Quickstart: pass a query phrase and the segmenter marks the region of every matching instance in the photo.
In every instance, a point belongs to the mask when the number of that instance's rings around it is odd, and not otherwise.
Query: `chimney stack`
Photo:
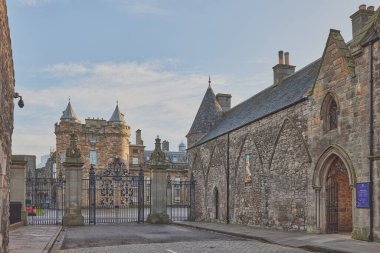
[[[289,52],[285,52],[285,65],[283,62],[283,56],[284,54],[282,50],[278,52],[279,58],[279,63],[273,67],[274,81],[274,85],[276,85],[286,78],[291,75],[295,72],[295,66],[290,65],[289,62]]]
[[[355,39],[360,32],[360,30],[364,27],[367,22],[372,16],[375,12],[375,10],[374,6],[368,6],[367,9],[365,4],[361,4],[363,5],[360,5],[357,12],[356,12],[352,15],[350,17],[352,21],[352,27],[353,39]]]
[[[165,139],[162,143],[162,151],[169,151],[169,142],[166,140]]]
[[[143,145],[143,141],[141,137],[141,131],[139,128],[136,132],[136,145]]]
[[[231,109],[231,94],[224,94],[218,93],[216,96],[216,98],[219,104],[221,105],[223,112],[225,112]]]

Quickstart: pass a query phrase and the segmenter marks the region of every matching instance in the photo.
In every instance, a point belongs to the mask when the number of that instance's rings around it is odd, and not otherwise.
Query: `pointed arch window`
[[[334,99],[332,99],[329,106],[329,130],[335,129],[337,128],[338,120],[338,112],[337,105]]]
[[[323,122],[323,128],[325,132],[336,129],[338,128],[339,120],[339,107],[336,98],[337,97],[330,93],[329,92],[326,96],[322,105],[321,112],[321,118]]]

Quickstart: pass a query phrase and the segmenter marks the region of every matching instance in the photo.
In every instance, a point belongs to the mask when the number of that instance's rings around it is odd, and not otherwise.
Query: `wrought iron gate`
[[[171,221],[189,221],[194,220],[195,214],[194,210],[195,206],[194,207],[195,197],[195,181],[192,177],[189,181],[172,180],[168,176],[167,195],[167,210],[169,217]]]
[[[327,200],[327,232],[330,233],[337,233],[338,231],[338,223],[339,211],[338,207],[339,199],[339,186],[338,182],[330,180],[329,180],[326,188]]]
[[[64,212],[64,181],[61,172],[58,178],[38,178],[28,177],[26,181],[26,207],[27,217],[28,224],[39,225],[53,225],[62,224],[62,219]]]
[[[145,180],[142,168],[138,176],[130,176],[126,166],[119,158],[115,158],[113,162],[111,162],[106,170],[96,176],[96,174],[93,166],[91,166],[88,179],[82,179],[82,214],[85,218],[86,224],[107,223],[144,222],[150,212],[150,180]]]

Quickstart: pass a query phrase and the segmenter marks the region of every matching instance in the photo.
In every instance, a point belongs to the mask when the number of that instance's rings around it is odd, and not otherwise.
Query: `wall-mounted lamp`
[[[22,98],[22,96],[20,96],[20,94],[16,92],[14,95],[15,100],[16,98],[20,98],[20,100],[18,102],[18,106],[21,108],[25,107],[24,106],[24,102]]]

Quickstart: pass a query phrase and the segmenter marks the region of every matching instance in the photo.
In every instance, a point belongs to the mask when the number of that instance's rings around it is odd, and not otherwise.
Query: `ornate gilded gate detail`
[[[89,180],[83,180],[85,201],[84,199],[84,216],[87,217],[86,222],[92,224],[101,223],[143,222],[150,210],[150,180],[144,180],[144,174],[142,168],[138,177],[129,175],[129,171],[125,163],[122,162],[120,158],[116,157],[108,166],[106,170],[96,173],[92,165],[90,169]]]
[[[101,181],[100,196],[100,205],[103,206],[113,206],[114,204],[114,190],[113,181],[111,180],[103,180]]]

